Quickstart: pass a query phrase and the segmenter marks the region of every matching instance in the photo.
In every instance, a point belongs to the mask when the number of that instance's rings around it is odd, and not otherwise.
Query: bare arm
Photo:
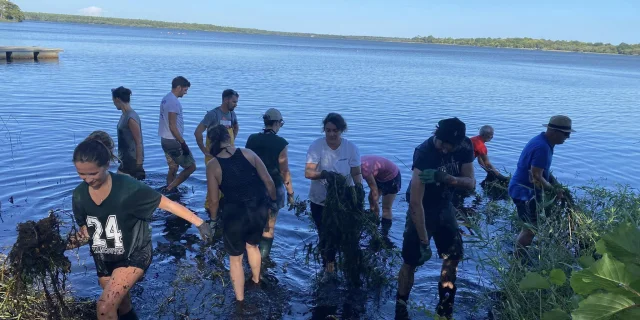
[[[486,171],[493,171],[497,174],[501,174],[499,172],[493,165],[490,161],[488,157],[488,155],[479,155],[478,158],[478,162],[482,168]]]
[[[213,160],[208,162],[206,166],[207,191],[207,195],[209,202],[209,210],[211,219],[216,219],[218,211],[220,198],[219,191],[219,185],[221,181],[218,180],[216,173],[219,169],[219,165],[218,161],[214,158]]]
[[[426,229],[424,209],[422,202],[425,190],[425,187],[423,183],[421,183],[420,176],[421,171],[414,168],[412,174],[410,194],[410,213],[412,221],[415,227],[416,227],[417,233],[422,243],[428,243],[428,234]]]
[[[289,169],[288,160],[288,147],[285,147],[281,152],[278,159],[280,172],[283,179],[284,184],[288,194],[293,194],[294,192],[292,183],[291,178],[291,174]]]
[[[321,172],[316,171],[318,164],[316,163],[307,163],[305,167],[305,178],[312,180],[320,180],[321,178]]]
[[[68,240],[66,249],[68,250],[80,247],[85,245],[88,244],[89,240],[89,236],[87,227],[86,225],[79,228],[81,229],[79,230],[74,234],[69,235],[69,239]]]
[[[185,141],[182,136],[177,127],[177,114],[173,112],[168,112],[169,123],[169,127],[170,131],[176,140],[180,143],[186,142]]]
[[[450,185],[455,187],[460,188],[471,190],[475,189],[476,181],[474,175],[474,168],[472,162],[468,163],[464,163],[461,168],[461,177],[456,177],[449,175],[449,178],[447,182]]]
[[[200,226],[204,221],[187,208],[178,203],[168,199],[164,196],[162,196],[159,206],[160,209],[170,212],[175,215],[187,221],[196,226]]]
[[[374,214],[379,215],[380,211],[378,203],[379,201],[379,196],[380,196],[375,179],[373,175],[368,175],[370,176],[365,176],[364,179],[367,183],[370,189],[369,197],[369,201],[370,209]]]
[[[252,151],[249,149],[241,149],[243,153],[255,167],[259,176],[265,185],[270,197],[273,201],[277,200],[277,195],[275,185],[264,164],[260,158]]]
[[[351,167],[351,171],[350,172],[352,177],[355,184],[362,184],[362,177],[361,170],[361,166],[356,166],[358,167]]]
[[[136,165],[141,165],[144,163],[143,154],[142,135],[140,125],[134,119],[130,118],[128,122],[128,125],[133,137],[136,147]]]
[[[551,189],[553,188],[551,184],[543,177],[544,169],[532,166],[531,168],[531,172],[534,185],[540,186],[545,189]]]
[[[206,150],[206,147],[203,140],[203,134],[206,130],[206,126],[202,124],[199,124],[196,129],[194,133],[195,138],[198,146],[205,156],[209,155],[210,150]]]

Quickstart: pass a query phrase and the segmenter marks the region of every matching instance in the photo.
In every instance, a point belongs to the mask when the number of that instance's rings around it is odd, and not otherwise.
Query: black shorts
[[[137,169],[136,160],[131,158],[123,157],[121,160],[120,166],[118,167],[118,171],[129,175],[132,176],[134,175]]]
[[[434,239],[439,256],[443,259],[461,260],[463,256],[463,242],[458,227],[456,216],[456,210],[453,206],[449,206],[445,209],[434,212],[425,213],[425,221],[428,234],[430,239]],[[409,212],[407,212],[402,250],[402,256],[405,264],[413,266],[419,266],[420,252],[420,240],[416,229]]]
[[[394,178],[390,180],[385,182],[381,182],[376,180],[376,184],[378,189],[380,193],[384,196],[391,194],[397,194],[401,189],[402,180],[400,171]]]
[[[516,207],[518,216],[523,222],[532,224],[536,224],[538,216],[537,209],[537,203],[535,198],[527,201],[516,199],[512,199]]]
[[[135,267],[141,269],[145,272],[149,267],[152,261],[153,253],[152,243],[150,241],[148,245],[131,253],[128,259],[119,261],[104,261],[99,259],[98,260],[94,254],[94,261],[98,277],[107,277],[111,276],[113,271],[118,268],[129,267]]]
[[[238,256],[245,253],[245,244],[258,245],[262,237],[262,233],[268,220],[268,208],[266,199],[260,199],[238,203],[233,203],[229,202],[225,203],[221,216],[222,222],[223,241],[225,249],[230,256]]]

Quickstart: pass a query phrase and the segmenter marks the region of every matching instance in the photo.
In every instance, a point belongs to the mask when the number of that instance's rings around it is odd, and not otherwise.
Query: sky
[[[322,1],[286,0],[187,0],[183,1],[161,0],[12,0],[24,11],[70,14],[96,15],[110,17],[145,19],[178,22],[189,22],[280,31],[332,34],[402,37],[427,36],[460,38],[465,37],[523,37],[594,42],[621,43],[640,43],[640,0],[581,0],[539,0],[535,1],[499,0],[394,0],[326,0]]]

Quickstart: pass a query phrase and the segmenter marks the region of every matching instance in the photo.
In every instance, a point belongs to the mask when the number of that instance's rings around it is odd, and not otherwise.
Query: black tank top
[[[222,181],[220,188],[224,196],[225,203],[242,203],[246,201],[264,198],[266,194],[266,189],[257,172],[256,168],[248,161],[239,148],[237,148],[234,154],[228,158],[224,158],[216,157],[221,167],[222,175]]]

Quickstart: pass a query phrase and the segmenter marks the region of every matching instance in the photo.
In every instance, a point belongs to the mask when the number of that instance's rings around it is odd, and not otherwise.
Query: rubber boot
[[[129,312],[123,315],[119,316],[119,320],[137,320],[139,319],[133,308],[129,311]]]
[[[387,236],[389,232],[392,225],[392,220],[383,217],[381,220],[381,227],[382,235]]]
[[[273,242],[273,238],[269,238],[263,237],[262,238],[259,245],[261,256],[264,264],[267,260],[268,261]]]
[[[444,317],[448,319],[452,318],[455,296],[457,289],[454,283],[453,288],[446,288],[442,286],[442,283],[438,283],[439,302],[436,308],[436,312],[439,316]]]
[[[403,296],[398,293],[396,295],[395,317],[396,320],[405,320],[409,319],[408,309],[408,305],[407,303],[408,299],[408,295],[404,296]]]

